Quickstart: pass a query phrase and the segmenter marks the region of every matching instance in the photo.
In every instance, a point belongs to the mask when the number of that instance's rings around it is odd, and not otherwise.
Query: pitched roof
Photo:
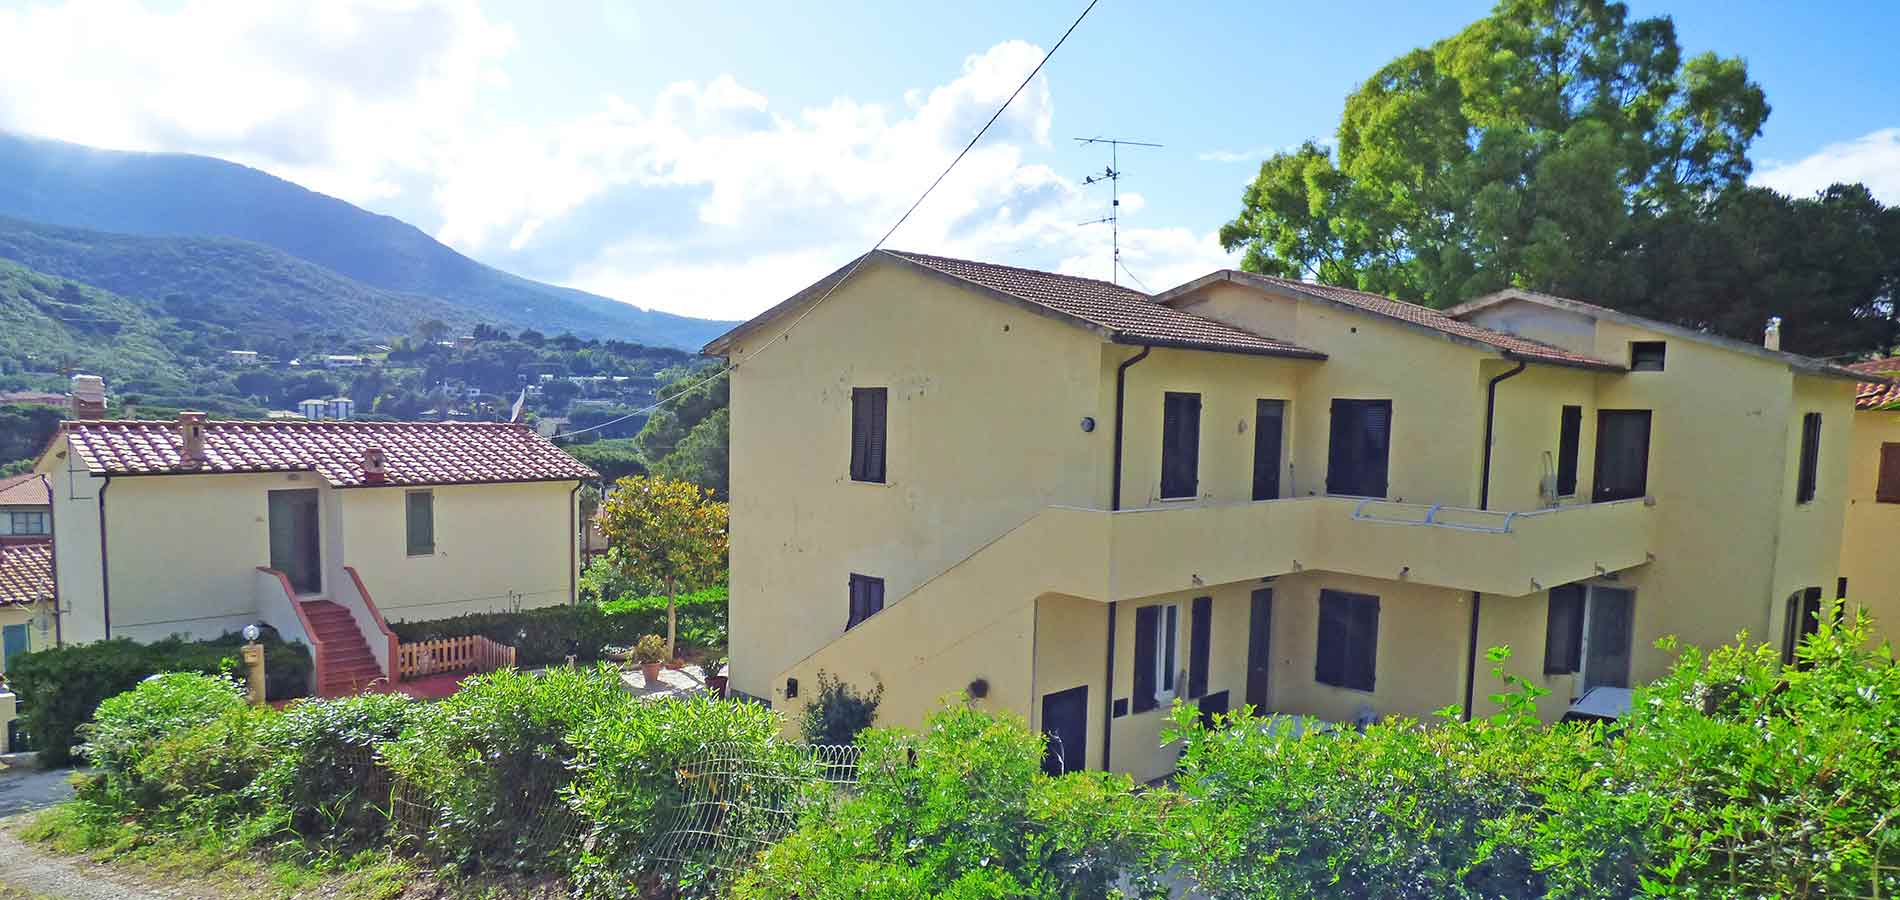
[[[50,491],[46,483],[38,474],[26,473],[6,478],[0,478],[0,507],[9,506],[45,506],[51,503]]]
[[[1054,318],[1095,331],[1116,343],[1324,360],[1325,354],[1155,303],[1147,294],[1108,282],[1017,267],[901,251],[878,250],[874,256],[955,281]],[[856,259],[791,298],[707,344],[705,353],[722,354],[734,338],[758,325],[780,317],[809,301],[817,302],[860,265]]]
[[[1860,409],[1900,409],[1900,386],[1891,381],[1881,382],[1864,381],[1859,384],[1855,405]],[[1900,379],[1900,357],[1890,357],[1847,365],[1843,368],[1870,376],[1884,376],[1890,379]]]
[[[1815,358],[1768,348],[1758,343],[1739,340],[1684,326],[1640,316],[1588,302],[1520,288],[1508,288],[1445,310],[1447,316],[1462,317],[1506,302],[1521,301],[1577,313],[1595,319],[1605,319],[1787,364],[1796,371],[1835,378],[1856,378],[1858,374],[1853,369]]]
[[[1220,281],[1230,281],[1281,291],[1353,311],[1366,313],[1436,332],[1457,341],[1497,351],[1507,358],[1523,361],[1609,371],[1623,371],[1623,366],[1541,342],[1461,321],[1439,310],[1363,291],[1233,270],[1223,270],[1161,293],[1155,297],[1161,304],[1169,304],[1208,284]]]
[[[0,545],[0,606],[28,605],[54,597],[54,580],[52,560],[52,544],[49,540],[31,543],[8,545]]]
[[[185,465],[178,424],[170,421],[88,420],[65,422],[62,427],[80,461],[94,474],[130,475],[314,471],[335,487],[363,486],[362,454],[366,448],[381,448],[386,455],[386,484],[399,486],[575,480],[599,477],[596,473],[524,425],[505,423],[448,423],[279,420],[204,422],[205,464]]]

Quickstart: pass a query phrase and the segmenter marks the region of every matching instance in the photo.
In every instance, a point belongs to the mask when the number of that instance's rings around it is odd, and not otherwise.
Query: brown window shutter
[[[887,388],[854,388],[852,392],[852,442],[850,476],[853,481],[880,483],[885,482]]]
[[[1155,639],[1159,621],[1160,606],[1145,606],[1136,609],[1133,681],[1133,711],[1138,713],[1158,707],[1155,678],[1157,649]]]
[[[1884,503],[1900,503],[1900,443],[1889,442],[1881,444],[1878,480],[1876,490],[1876,501]]]
[[[1796,503],[1801,504],[1812,502],[1816,495],[1819,446],[1822,420],[1820,413],[1808,413],[1804,416],[1797,482]]]
[[[1544,666],[1545,674],[1568,674],[1580,671],[1582,633],[1585,591],[1581,585],[1572,584],[1552,588],[1548,593],[1547,633]]]
[[[1207,692],[1211,634],[1212,602],[1211,597],[1195,597],[1191,606],[1190,639],[1187,696],[1191,698],[1201,697]]]

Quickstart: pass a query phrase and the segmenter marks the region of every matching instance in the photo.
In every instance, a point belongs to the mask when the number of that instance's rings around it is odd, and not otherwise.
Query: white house
[[[499,423],[385,423],[288,420],[207,422],[202,413],[184,413],[175,421],[68,421],[34,467],[51,482],[61,634],[69,642],[123,637],[152,641],[176,634],[208,639],[259,621],[313,646],[321,692],[346,690],[390,671],[394,641],[384,623],[573,602],[579,555],[576,492],[597,474],[525,426]]]

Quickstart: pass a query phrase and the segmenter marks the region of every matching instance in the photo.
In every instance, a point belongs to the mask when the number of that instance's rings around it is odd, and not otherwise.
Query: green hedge
[[[570,653],[581,663],[598,662],[607,646],[629,647],[643,635],[666,633],[666,597],[660,596],[613,600],[598,604],[565,605],[521,610],[517,612],[473,613],[444,619],[390,623],[392,631],[405,643],[479,634],[517,649],[517,666],[535,668],[563,663]],[[726,639],[727,588],[722,586],[679,596],[676,606],[681,644],[699,647],[725,647]]]
[[[32,744],[47,764],[63,765],[71,761],[77,727],[91,719],[103,700],[136,687],[146,677],[165,672],[192,672],[243,677],[240,634],[231,633],[210,641],[190,642],[174,638],[144,645],[125,638],[37,650],[9,662],[7,678],[20,700],[20,718]],[[265,639],[267,696],[274,701],[307,695],[312,664],[306,647],[300,642],[285,643],[269,633]]]

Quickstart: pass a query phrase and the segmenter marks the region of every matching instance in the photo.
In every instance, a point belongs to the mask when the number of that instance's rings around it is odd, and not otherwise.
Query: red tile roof
[[[126,475],[314,471],[336,487],[363,486],[362,451],[373,446],[385,451],[388,485],[528,482],[595,478],[599,475],[524,425],[504,423],[328,422],[285,420],[255,421],[209,421],[204,424],[206,462],[192,467],[182,461],[182,439],[175,421],[69,421],[62,426],[80,460],[95,474]]]
[[[1561,365],[1617,371],[1625,370],[1623,366],[1538,341],[1480,326],[1454,318],[1436,309],[1363,291],[1252,273],[1231,272],[1229,278],[1267,284],[1434,330],[1453,337],[1490,346],[1515,359]]]
[[[1855,405],[1860,409],[1900,409],[1900,385],[1874,382],[1864,382],[1859,385]],[[1846,365],[1846,369],[1870,375],[1885,376],[1900,379],[1900,356]]]
[[[19,475],[0,479],[0,507],[11,506],[46,506],[51,504],[50,489],[38,474],[26,473]]]
[[[1107,331],[1116,342],[1220,351],[1324,359],[1324,354],[1156,303],[1147,294],[1109,282],[1015,267],[908,252],[887,250],[883,253],[1095,325]]]
[[[0,546],[0,606],[15,605],[29,605],[54,597],[54,579],[52,563],[52,545],[50,541]]]

